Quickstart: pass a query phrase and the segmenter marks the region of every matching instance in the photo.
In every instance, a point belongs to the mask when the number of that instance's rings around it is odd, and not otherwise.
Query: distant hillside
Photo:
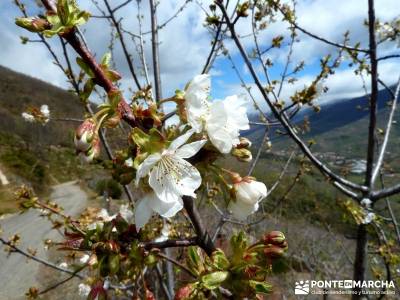
[[[365,148],[367,141],[369,111],[368,110],[368,99],[364,96],[330,103],[322,105],[320,113],[309,110],[303,112],[296,117],[295,122],[299,124],[303,123],[304,117],[308,118],[311,130],[302,136],[305,141],[313,139],[318,143],[313,147],[314,151],[323,152],[335,152],[342,155],[359,158],[365,156]],[[386,90],[379,91],[378,114],[378,126],[383,129],[389,112],[388,102],[392,99]],[[275,134],[275,130],[271,130],[271,139],[273,142],[273,150],[280,150],[288,147],[289,139],[280,135]],[[392,135],[392,145],[389,150],[400,144],[400,131],[399,124],[394,124]],[[247,133],[253,141],[260,141],[263,131],[262,126],[256,126]],[[395,119],[399,122],[400,113],[398,109]]]
[[[81,166],[77,160],[72,140],[74,130],[77,126],[77,122],[51,121],[45,125],[28,123],[21,117],[21,113],[30,105],[38,107],[45,103],[49,106],[51,117],[60,118],[66,118],[70,117],[79,118],[83,116],[82,105],[77,97],[66,91],[34,78],[21,74],[0,66],[0,167],[10,180],[11,187],[24,183],[33,185],[37,191],[46,191],[49,185],[81,177],[87,173],[88,166]],[[4,193],[0,185],[0,201],[9,199],[9,197],[1,197]],[[2,206],[0,202],[0,215]]]
[[[45,126],[38,124],[31,124],[24,121],[21,117],[21,113],[30,105],[40,107],[43,103],[49,106],[52,117],[71,117],[80,118],[83,114],[82,105],[77,97],[67,91],[54,86],[37,79],[18,73],[4,67],[0,66],[0,133],[11,133],[19,136],[28,143],[50,145],[71,145],[70,133],[77,124],[69,122],[52,122]]]

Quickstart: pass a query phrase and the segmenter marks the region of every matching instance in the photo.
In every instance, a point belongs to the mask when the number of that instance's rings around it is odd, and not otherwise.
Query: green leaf
[[[198,251],[199,251],[198,247],[192,246],[188,248],[188,253],[187,262],[189,269],[198,275],[202,273],[204,269],[203,261]]]
[[[220,249],[218,249],[212,253],[212,258],[211,256],[212,263],[216,269],[221,270],[225,270],[229,268],[230,264],[229,260],[226,257],[224,252]]]
[[[88,76],[93,77],[94,77],[94,75],[91,69],[81,57],[77,57],[76,60],[77,63],[80,67]]]
[[[230,242],[233,252],[233,263],[239,263],[242,261],[242,257],[245,250],[248,246],[247,238],[246,237],[245,233],[242,231],[237,234],[238,235],[233,235]]]
[[[110,65],[111,58],[111,54],[112,53],[108,52],[104,54],[101,60],[101,65],[106,66],[104,67],[109,67]]]
[[[112,275],[116,274],[119,270],[120,266],[120,261],[119,256],[120,255],[117,254],[109,256],[108,261],[108,263],[111,276]]]
[[[115,82],[121,79],[121,75],[117,72],[113,70],[106,70],[105,73],[107,78],[113,82]]]
[[[87,80],[84,86],[83,91],[81,94],[81,100],[86,101],[90,96],[93,90],[94,90],[95,84],[94,80],[91,78]]]
[[[249,284],[252,289],[258,294],[267,294],[271,293],[273,286],[266,282],[262,282],[251,280],[249,280]]]
[[[108,276],[109,272],[110,272],[109,265],[107,262],[107,256],[103,256],[100,260],[99,262],[99,266],[100,274],[103,278],[104,277]]]
[[[225,271],[219,271],[215,272],[202,276],[201,280],[205,288],[209,289],[210,290],[217,288],[226,280],[229,274],[229,272]]]
[[[134,167],[137,168],[144,159],[149,155],[160,151],[164,148],[165,144],[164,138],[160,132],[155,128],[150,129],[148,134],[142,131],[140,128],[137,127],[132,130],[131,138],[138,148],[138,153],[134,161]]]

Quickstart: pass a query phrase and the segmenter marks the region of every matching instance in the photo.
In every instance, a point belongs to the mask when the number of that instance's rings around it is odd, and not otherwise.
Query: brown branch
[[[372,178],[371,181],[372,185],[373,185],[377,177],[383,163],[383,161],[387,146],[389,139],[390,134],[392,127],[394,115],[397,105],[397,103],[400,91],[400,76],[399,78],[396,90],[391,109],[387,123],[384,138],[381,147],[377,162],[372,174]]]
[[[77,274],[73,271],[67,269],[61,268],[47,261],[30,254],[27,252],[17,247],[10,242],[5,240],[4,239],[0,237],[0,242],[5,245],[11,248],[13,253],[14,252],[15,252],[20,254],[26,257],[53,269],[72,275],[80,279],[84,279],[85,278],[81,275]]]
[[[198,244],[197,243],[197,238],[191,238],[187,239],[171,239],[161,242],[153,242],[155,241],[143,243],[143,247],[147,250],[158,249],[170,248],[175,247],[186,247],[194,245]]]
[[[366,172],[365,177],[365,185],[369,187],[372,190],[374,183],[372,179],[373,175],[373,168],[375,151],[376,135],[375,133],[377,120],[377,112],[378,90],[378,81],[377,83],[378,75],[377,48],[376,42],[375,31],[375,21],[374,0],[368,0],[368,18],[369,40],[369,46],[371,70],[370,69],[371,77],[371,83],[370,106],[369,128],[368,133],[367,160]]]
[[[120,22],[117,21],[114,14],[115,11],[120,8],[131,2],[133,0],[129,0],[123,3],[119,6],[117,8],[111,9],[108,0],[103,0],[106,7],[109,13],[109,17],[117,32],[120,43],[125,57],[128,65],[128,67],[137,87],[140,91],[141,87],[141,86],[135,71],[134,68],[132,60],[132,56],[130,55],[126,45],[123,33],[121,30]]]
[[[151,24],[151,28],[152,40],[151,38],[152,46],[153,69],[154,78],[155,92],[155,98],[156,102],[160,101],[162,98],[161,81],[159,55],[158,33],[157,18],[157,11],[156,6],[154,0],[149,0],[150,8]]]
[[[187,213],[192,223],[194,228],[197,235],[197,244],[210,256],[216,249],[207,231],[204,226],[200,215],[194,203],[194,198],[186,196],[183,196],[183,203]]]
[[[188,268],[187,267],[176,260],[163,254],[164,253],[156,253],[157,256],[166,260],[176,265],[183,270],[193,277],[196,278],[196,275]]]

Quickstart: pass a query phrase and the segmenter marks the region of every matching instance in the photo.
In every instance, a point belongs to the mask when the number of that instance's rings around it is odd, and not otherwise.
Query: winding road
[[[30,286],[40,286],[40,282],[39,263],[29,260],[17,253],[13,253],[8,256],[4,249],[4,245],[0,244],[0,300],[12,300],[27,299],[24,295]],[[61,236],[57,231],[51,229],[51,224],[44,218],[39,218],[39,211],[31,210],[24,214],[12,215],[4,219],[0,220],[0,226],[3,232],[5,238],[17,233],[21,236],[21,241],[18,247],[25,250],[29,247],[37,250],[36,256],[43,259],[47,259],[47,255],[43,242],[46,239],[60,240]],[[85,207],[87,203],[87,195],[79,186],[76,182],[68,182],[60,185],[54,186],[50,198],[64,208],[65,213],[73,216],[79,214]]]

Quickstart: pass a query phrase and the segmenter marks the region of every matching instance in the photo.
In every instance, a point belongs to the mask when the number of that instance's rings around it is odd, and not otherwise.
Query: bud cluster
[[[265,246],[263,251],[264,251],[265,256],[269,258],[277,258],[281,257],[288,248],[288,245],[285,236],[282,232],[278,231],[272,231],[266,234],[265,234],[262,241]]]
[[[231,154],[235,157],[240,161],[245,162],[250,162],[252,159],[252,154],[250,150],[248,149],[250,148],[252,144],[250,140],[246,138],[242,137],[239,138],[239,143],[233,148]]]

